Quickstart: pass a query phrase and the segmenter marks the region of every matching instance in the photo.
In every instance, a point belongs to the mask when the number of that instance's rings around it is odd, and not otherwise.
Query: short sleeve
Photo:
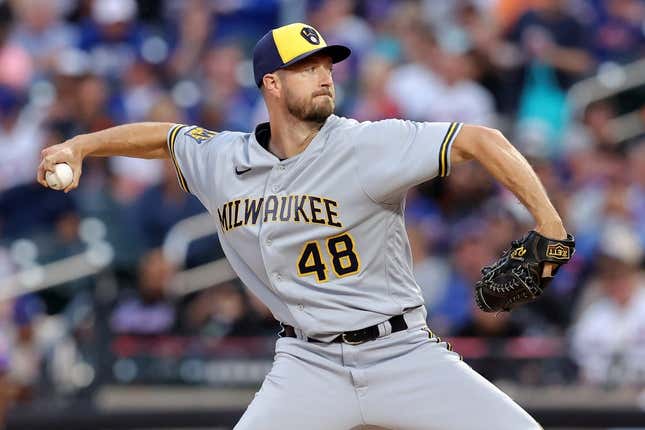
[[[357,135],[353,137],[358,176],[365,192],[374,200],[380,203],[394,203],[401,200],[409,188],[438,176],[445,177],[450,173],[450,148],[463,124],[455,122],[417,122],[391,119],[375,122],[360,123],[356,131]]]
[[[167,142],[172,162],[175,168],[179,184],[181,189],[198,197],[206,207],[214,188],[212,169],[208,167],[213,165],[214,152],[216,147],[214,139],[218,133],[200,127],[177,124],[170,129],[167,138]]]

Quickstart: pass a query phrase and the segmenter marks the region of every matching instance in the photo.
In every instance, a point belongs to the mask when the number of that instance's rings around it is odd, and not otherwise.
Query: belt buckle
[[[356,341],[352,341],[347,338],[347,333],[343,333],[341,336],[341,340],[342,339],[344,343],[346,343],[350,345],[359,345],[365,342],[365,340]]]

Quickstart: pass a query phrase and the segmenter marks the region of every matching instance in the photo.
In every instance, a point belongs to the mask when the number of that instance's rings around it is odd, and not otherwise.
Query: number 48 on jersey
[[[315,276],[317,282],[322,283],[328,281],[329,277],[329,266],[330,266],[337,278],[341,278],[355,274],[360,271],[360,259],[358,255],[355,251],[355,244],[351,235],[347,232],[340,235],[334,236],[324,239],[322,247],[326,252],[322,252],[320,241],[310,241],[305,243],[298,259],[297,264],[297,272],[300,277],[311,276]],[[332,263],[328,266],[327,262]]]

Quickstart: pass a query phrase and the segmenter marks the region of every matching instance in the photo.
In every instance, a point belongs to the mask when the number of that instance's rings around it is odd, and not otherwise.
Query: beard
[[[334,112],[335,104],[333,97],[320,97],[316,96],[309,98],[298,98],[295,96],[287,89],[285,94],[286,106],[290,114],[302,121],[323,124],[330,115]],[[331,91],[327,93],[332,94]]]

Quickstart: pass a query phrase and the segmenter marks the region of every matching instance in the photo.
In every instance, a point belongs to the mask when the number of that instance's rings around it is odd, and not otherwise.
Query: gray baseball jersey
[[[168,143],[181,187],[198,197],[215,219],[222,247],[230,263],[241,279],[271,310],[275,318],[300,330],[304,335],[328,342],[340,333],[373,325],[423,304],[422,294],[413,276],[411,254],[404,224],[404,200],[408,188],[435,177],[448,175],[450,147],[461,127],[460,123],[434,123],[393,120],[362,122],[331,115],[303,153],[282,161],[257,142],[270,133],[268,123],[259,125],[254,133],[214,132],[195,126],[176,125],[168,133]]]

